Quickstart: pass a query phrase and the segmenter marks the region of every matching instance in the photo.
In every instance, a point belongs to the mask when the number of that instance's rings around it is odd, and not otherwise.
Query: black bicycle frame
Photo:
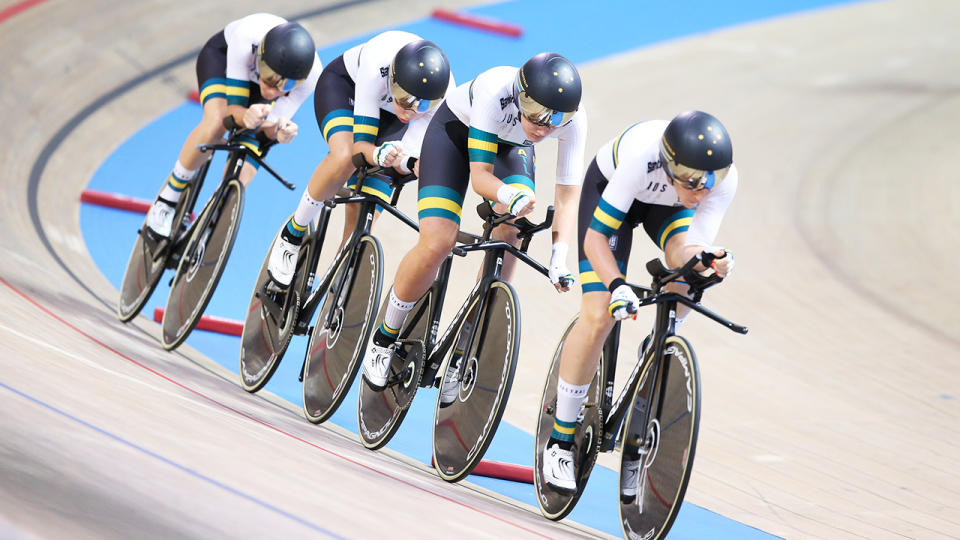
[[[489,290],[494,282],[500,281],[505,254],[509,253],[538,272],[549,277],[549,271],[526,253],[533,234],[550,226],[554,211],[552,206],[548,208],[546,221],[536,226],[523,218],[512,225],[520,229],[521,244],[520,249],[507,242],[489,240],[492,230],[512,216],[481,213],[486,220],[483,235],[479,238],[466,234],[478,242],[455,246],[443,262],[429,292],[433,295],[434,300],[429,320],[429,328],[425,350],[425,366],[421,381],[422,386],[433,384],[434,379],[445,356],[457,336],[452,330],[461,327],[468,314],[468,309],[473,301],[479,297],[476,313],[478,317],[485,309]],[[438,342],[437,334],[442,307],[445,299],[453,255],[464,256],[473,251],[485,251],[481,276]],[[471,328],[464,350],[471,351],[480,330],[475,323]],[[407,328],[412,329],[422,312],[415,314]],[[409,335],[402,335],[397,339],[408,339]]]
[[[604,345],[603,352],[606,361],[603,375],[604,395],[602,400],[603,436],[600,451],[609,451],[613,449],[627,410],[629,397],[633,396],[640,383],[639,370],[652,358],[662,359],[665,343],[668,337],[675,335],[677,305],[682,304],[739,333],[746,333],[747,329],[723,318],[701,305],[700,300],[705,289],[721,281],[716,275],[691,279],[692,271],[699,259],[695,257],[682,267],[672,272],[666,270],[658,260],[650,261],[646,267],[654,277],[654,289],[631,284],[639,299],[638,308],[656,303],[657,309],[651,347],[639,358],[615,403],[612,402],[613,385],[618,354],[620,322],[616,323]],[[691,283],[691,297],[674,292],[661,292],[661,288],[679,277],[686,277]],[[653,384],[657,384],[661,362],[657,360],[648,376]],[[662,391],[655,407],[647,407],[647,421],[652,413],[662,407],[664,396]]]
[[[361,192],[364,180],[373,173],[367,169],[364,163],[358,169],[356,189],[352,195],[335,198],[324,202],[315,238],[324,240],[332,209],[339,204],[359,204],[357,219],[352,233],[324,275],[319,286],[313,289],[300,312],[294,333],[300,335],[309,331],[309,323],[317,306],[325,293],[330,290],[341,290],[343,282],[332,283],[337,268],[344,264],[349,268],[354,264],[358,253],[357,249],[359,238],[371,233],[374,215],[378,206],[415,230],[419,231],[418,224],[396,208],[403,186],[414,178],[407,176],[399,178],[391,178],[392,197],[388,205],[378,198]],[[322,247],[318,241],[317,246],[308,262],[309,273],[307,283],[310,288],[314,281]],[[330,310],[324,323],[330,325],[335,310]],[[340,279],[345,280],[348,276],[344,272]]]

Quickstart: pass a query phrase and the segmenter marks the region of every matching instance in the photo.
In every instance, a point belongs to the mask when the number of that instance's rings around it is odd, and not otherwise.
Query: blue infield
[[[590,62],[652,44],[756,20],[846,3],[841,0],[805,0],[718,2],[691,0],[685,3],[681,17],[671,3],[645,3],[623,0],[590,3],[573,0],[513,1],[471,9],[471,13],[521,25],[526,33],[518,40],[426,19],[402,26],[382,28],[407,30],[440,44],[450,58],[456,80],[463,83],[493,65],[520,65],[526,58],[545,50],[558,51],[577,63]],[[311,100],[307,100],[293,119],[302,127],[295,144],[274,149],[267,162],[299,187],[287,192],[264,173],[250,186],[238,239],[221,281],[205,313],[242,321],[259,266],[273,237],[285,217],[294,210],[313,169],[328,150],[316,126]],[[186,102],[144,126],[114,151],[94,174],[87,187],[152,200],[171,169],[184,138],[200,119],[200,105]],[[129,251],[144,216],[83,204],[80,215],[81,229],[90,254],[109,281],[119,288]],[[616,536],[622,535],[616,505],[616,472],[600,466],[593,471],[588,488],[574,512],[567,518]],[[683,507],[671,533],[671,538],[776,538],[687,502]],[[403,425],[388,447],[428,464],[431,456],[430,434],[436,392],[428,389],[416,398]],[[503,422],[485,458],[532,466],[532,435]],[[301,388],[297,378],[306,346],[306,338],[296,338],[266,389],[300,406]],[[186,342],[225,367],[237,371],[239,338],[197,331]],[[531,485],[473,476],[470,481],[536,507],[534,489]],[[356,387],[330,421],[356,433]],[[374,33],[319,49],[321,60],[326,64],[348,48],[369,39]],[[143,312],[149,316],[155,307],[163,307],[168,293],[167,278],[163,279]],[[217,182],[224,159],[215,159],[200,201],[204,200]]]

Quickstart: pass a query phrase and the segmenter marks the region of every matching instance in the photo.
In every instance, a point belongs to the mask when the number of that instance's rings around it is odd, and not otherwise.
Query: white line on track
[[[45,342],[37,338],[25,334],[4,324],[0,323],[0,329],[31,343],[63,356],[76,360],[87,366],[97,369],[124,380],[139,384],[157,392],[180,399],[192,405],[218,414],[235,418],[234,415],[220,407],[215,407],[198,401],[189,396],[179,394],[127,375],[114,371],[75,353]]]

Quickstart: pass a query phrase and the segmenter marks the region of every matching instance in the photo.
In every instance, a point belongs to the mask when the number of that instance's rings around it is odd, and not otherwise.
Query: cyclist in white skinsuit
[[[664,253],[668,267],[678,267],[706,249],[724,258],[716,259],[712,267],[720,277],[728,275],[734,264],[732,253],[712,246],[724,215],[737,189],[738,173],[732,162],[732,147],[726,130],[715,117],[699,111],[689,111],[679,115],[670,122],[658,120],[637,123],[599,149],[586,174],[579,207],[580,273],[583,294],[579,319],[568,336],[561,357],[554,429],[544,451],[543,478],[557,491],[572,493],[577,490],[573,446],[577,419],[599,361],[601,347],[616,321],[627,317],[639,300],[624,280],[632,242],[633,228],[642,224],[647,234]],[[635,495],[635,478],[639,456],[630,454],[623,471],[624,501]],[[678,327],[689,309],[681,307],[676,323]],[[685,294],[686,286],[672,284],[671,289]]]
[[[363,360],[363,378],[372,389],[381,390],[387,383],[394,342],[407,315],[417,301],[429,288],[442,262],[454,245],[459,227],[462,206],[468,186],[485,198],[500,203],[496,210],[520,217],[534,208],[534,144],[550,137],[558,138],[557,184],[555,192],[556,216],[553,227],[554,248],[550,266],[550,279],[559,290],[568,290],[561,278],[573,278],[566,266],[566,248],[572,236],[587,127],[586,111],[580,108],[581,82],[576,67],[567,59],[556,53],[540,53],[520,67],[498,67],[488,70],[452,91],[428,127],[424,140],[418,196],[419,237],[416,246],[406,254],[399,266],[381,327],[374,333]],[[447,405],[455,394],[459,355],[455,352],[441,389],[441,406]],[[498,239],[516,243],[516,230],[500,227],[494,230]],[[512,260],[504,260],[503,279],[509,279]]]
[[[323,69],[313,41],[304,27],[272,14],[258,13],[231,22],[223,30],[209,39],[198,55],[196,67],[203,117],[185,141],[173,170],[147,216],[147,229],[158,238],[170,236],[175,207],[183,191],[209,156],[197,150],[197,145],[216,142],[224,136],[223,118],[232,114],[238,125],[258,130],[281,143],[289,143],[296,135],[299,127],[290,119],[310,94]],[[257,165],[247,160],[239,178],[246,186],[256,173]],[[253,135],[245,138],[243,143],[256,150],[259,144]]]
[[[316,84],[314,99],[317,124],[331,151],[317,167],[292,218],[288,222],[270,254],[268,268],[271,278],[281,287],[288,286],[292,278],[303,237],[308,225],[320,212],[322,201],[333,198],[354,170],[353,154],[362,153],[368,164],[391,167],[403,174],[419,172],[416,163],[426,127],[446,93],[455,86],[447,57],[435,44],[409,32],[389,31],[380,34],[363,44],[350,49],[327,65]],[[393,191],[387,183],[375,178],[364,180],[363,191],[388,202]],[[355,205],[346,205],[344,240],[352,231],[358,209]]]

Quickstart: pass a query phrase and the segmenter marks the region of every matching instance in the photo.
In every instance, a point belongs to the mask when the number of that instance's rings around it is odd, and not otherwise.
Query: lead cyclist
[[[641,224],[650,238],[664,253],[668,267],[678,267],[705,249],[720,257],[711,266],[720,277],[728,276],[735,264],[732,253],[712,245],[738,184],[738,172],[732,161],[732,146],[726,129],[714,116],[700,111],[686,111],[669,121],[655,120],[636,123],[600,148],[586,173],[579,208],[579,268],[583,294],[579,317],[567,338],[561,356],[554,428],[544,450],[543,479],[558,492],[573,493],[577,491],[573,445],[576,423],[599,362],[601,347],[616,322],[635,312],[639,299],[624,281],[634,228]],[[631,455],[620,473],[627,479],[638,473],[639,455]],[[680,326],[689,309],[681,306],[675,325]],[[668,289],[685,294],[684,285],[671,284]],[[626,502],[637,494],[633,493],[620,493]],[[621,486],[637,486],[635,481],[621,481]],[[695,270],[708,271],[701,264]]]

